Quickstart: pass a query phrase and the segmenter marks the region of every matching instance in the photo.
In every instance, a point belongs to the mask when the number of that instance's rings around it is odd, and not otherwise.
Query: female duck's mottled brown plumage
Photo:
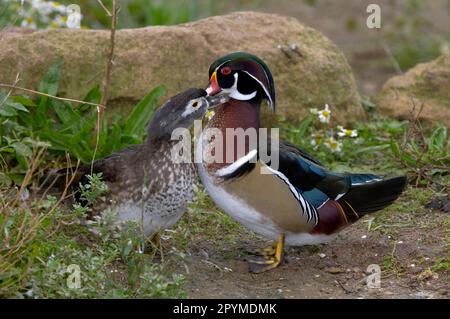
[[[188,128],[193,124],[194,120],[202,117],[210,103],[205,97],[206,91],[199,89],[190,89],[172,98],[156,111],[148,128],[148,137],[143,144],[131,146],[121,151],[104,158],[97,160],[93,163],[92,173],[102,173],[103,179],[109,187],[109,191],[93,209],[93,214],[97,214],[108,208],[115,212],[120,221],[133,221],[141,224],[147,236],[151,236],[163,229],[170,227],[179,219],[194,195],[194,185],[196,181],[196,172],[193,163],[180,163],[174,162],[171,156],[173,147],[181,141],[171,139],[171,134],[175,128]],[[86,176],[91,173],[91,164],[79,168],[72,184],[76,189]],[[64,174],[59,173],[60,186],[64,186]]]

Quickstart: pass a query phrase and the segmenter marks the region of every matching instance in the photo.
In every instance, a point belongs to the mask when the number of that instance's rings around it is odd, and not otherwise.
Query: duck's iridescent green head
[[[256,56],[245,52],[236,52],[224,56],[212,63],[209,70],[210,84],[206,91],[210,96],[218,94],[222,92],[227,94],[231,98],[237,100],[255,102],[260,102],[263,98],[268,100],[272,111],[275,111],[275,105],[276,101],[274,81],[271,73],[266,63]]]

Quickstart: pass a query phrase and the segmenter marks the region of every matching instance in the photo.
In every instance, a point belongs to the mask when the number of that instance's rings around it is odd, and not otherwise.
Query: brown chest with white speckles
[[[98,214],[108,208],[115,212],[121,221],[142,221],[146,235],[150,236],[157,232],[170,226],[178,220],[187,208],[187,204],[191,201],[194,195],[194,185],[196,181],[196,171],[193,163],[176,163],[172,161],[171,154],[175,142],[166,142],[162,143],[147,144],[135,146],[107,158],[104,162],[102,169],[107,184],[110,190],[102,199],[101,203],[95,207],[94,214]]]

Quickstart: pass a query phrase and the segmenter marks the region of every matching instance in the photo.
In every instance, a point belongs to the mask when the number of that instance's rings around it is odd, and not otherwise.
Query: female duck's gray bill
[[[229,95],[226,93],[222,94],[220,94],[212,96],[209,96],[205,97],[208,103],[208,105],[207,109],[212,109],[216,107],[229,101],[230,99]]]

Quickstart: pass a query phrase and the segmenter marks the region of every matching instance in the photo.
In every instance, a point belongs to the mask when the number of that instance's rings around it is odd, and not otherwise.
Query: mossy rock
[[[382,90],[375,100],[383,114],[403,120],[407,120],[418,117],[420,119],[431,124],[440,122],[450,128],[450,54],[445,54],[431,62],[417,65],[409,71],[403,75],[397,76],[391,79],[384,85]]]
[[[245,51],[255,54],[266,61],[274,76],[277,93],[277,113],[295,121],[302,119],[313,107],[320,108],[329,103],[335,112],[333,117],[342,124],[362,118],[364,114],[352,71],[340,49],[322,34],[312,28],[306,27],[295,19],[277,15],[252,12],[241,12],[222,16],[212,17],[195,22],[176,26],[160,26],[119,30],[116,34],[116,56],[110,89],[109,112],[119,111],[125,113],[152,88],[160,84],[166,85],[168,97],[189,87],[203,87],[207,86],[209,65],[218,57],[234,51]],[[0,44],[0,83],[13,83],[17,73],[20,72],[21,86],[35,88],[45,72],[60,56],[65,60],[60,88],[63,94],[72,98],[83,98],[95,84],[100,84],[104,73],[106,53],[109,41],[109,30],[71,30],[65,29],[18,33],[16,29],[9,34],[4,30]],[[298,45],[298,49],[293,51],[280,50],[280,46],[288,46],[292,44]]]

